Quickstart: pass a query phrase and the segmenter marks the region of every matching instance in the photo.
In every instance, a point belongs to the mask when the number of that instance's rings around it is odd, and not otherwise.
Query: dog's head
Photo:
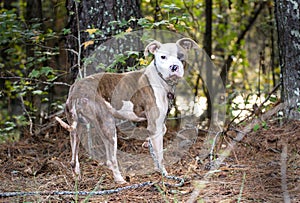
[[[183,77],[184,73],[184,67],[183,63],[186,59],[187,55],[187,51],[191,49],[196,49],[198,46],[196,42],[191,39],[187,38],[184,38],[179,40],[175,43],[169,43],[163,44],[157,41],[154,41],[147,45],[145,49],[144,56],[148,56],[149,52],[153,54],[154,54],[154,63],[157,69],[157,71],[161,73],[162,77],[166,80],[176,80],[179,78]]]

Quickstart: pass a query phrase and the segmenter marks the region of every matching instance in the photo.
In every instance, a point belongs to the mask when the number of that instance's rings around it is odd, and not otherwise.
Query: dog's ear
[[[186,50],[196,49],[198,48],[198,44],[196,42],[189,38],[183,38],[179,40],[175,43]]]
[[[149,43],[146,47],[144,51],[144,55],[146,58],[149,54],[149,52],[152,54],[154,54],[156,50],[160,48],[162,44],[159,42],[155,40],[153,42]]]

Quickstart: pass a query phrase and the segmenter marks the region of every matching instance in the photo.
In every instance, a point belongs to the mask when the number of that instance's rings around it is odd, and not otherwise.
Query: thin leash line
[[[115,189],[111,189],[99,191],[55,191],[48,191],[50,192],[45,191],[27,192],[8,192],[0,193],[0,198],[7,197],[22,196],[26,196],[45,195],[80,195],[84,196],[89,195],[106,195],[120,192],[124,190],[135,189],[147,186],[150,186],[156,184],[153,182],[143,182],[145,183],[141,183],[128,186],[122,187]]]
[[[34,196],[38,195],[42,196],[47,195],[79,195],[83,196],[92,195],[107,195],[120,192],[126,190],[142,188],[142,187],[155,185],[158,184],[164,184],[165,186],[174,187],[181,187],[184,183],[184,179],[179,177],[171,176],[164,176],[168,179],[170,179],[180,182],[176,184],[171,184],[160,181],[161,182],[153,182],[149,181],[137,184],[129,185],[130,186],[120,187],[115,189],[111,189],[99,191],[49,191],[50,192],[46,191],[24,192],[6,192],[0,193],[0,198],[10,197],[23,196]]]
[[[150,139],[147,141],[149,142],[148,146],[149,148],[150,154],[152,157],[154,161],[156,166],[157,166],[157,168],[161,170],[160,172],[162,173],[163,177],[167,177],[165,178],[170,179],[180,182],[176,184],[163,183],[164,185],[174,187],[179,187],[183,186],[184,182],[184,179],[176,176],[165,175],[163,172],[163,170],[160,165],[156,156],[155,155],[154,150],[153,152],[153,147]]]
[[[166,181],[154,182],[148,181],[146,182],[135,184],[114,189],[103,190],[99,191],[47,191],[23,192],[24,191],[18,192],[0,192],[0,198],[10,197],[23,196],[34,196],[38,195],[42,196],[47,195],[79,195],[83,196],[92,195],[107,195],[120,192],[126,190],[142,188],[142,187],[155,185],[158,184],[164,184],[165,186],[174,187],[179,187],[183,186],[184,182],[184,178],[179,177],[175,176],[165,175],[163,173],[163,177],[170,180],[174,180],[178,182],[179,183],[172,184],[164,182]],[[152,157],[155,163],[158,167],[160,170],[161,168],[159,165],[158,161],[154,153],[152,144],[149,138],[149,150]]]

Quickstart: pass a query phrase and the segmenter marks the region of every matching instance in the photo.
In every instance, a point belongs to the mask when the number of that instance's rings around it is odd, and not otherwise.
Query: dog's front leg
[[[160,172],[164,175],[167,175],[167,172],[164,166],[163,161],[163,137],[166,131],[166,128],[164,124],[163,127],[162,131],[158,132],[150,137],[151,144],[152,146],[152,150],[151,148],[149,149],[154,151],[152,151],[154,158],[153,156],[154,161],[155,169],[156,170]]]
[[[165,175],[167,175],[167,172],[163,164],[163,137],[166,132],[166,127],[164,123],[165,115],[164,113],[160,113],[155,119],[148,119],[148,123],[147,130],[149,131],[150,135],[150,139],[152,147],[150,147],[150,150],[154,150],[152,152],[150,151],[153,155],[155,170],[161,172]],[[163,111],[165,110],[161,109],[157,112],[165,112]],[[153,116],[153,112],[155,112],[156,111],[151,111]]]

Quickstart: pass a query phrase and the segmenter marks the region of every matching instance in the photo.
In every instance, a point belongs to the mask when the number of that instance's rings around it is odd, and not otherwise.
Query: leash
[[[147,186],[151,186],[159,184],[162,184],[169,187],[179,187],[183,186],[184,182],[184,179],[179,177],[175,176],[166,175],[162,174],[166,179],[177,181],[178,183],[173,184],[167,183],[163,181],[157,182],[153,182],[149,181],[141,183],[131,185],[117,188],[116,189],[112,189],[97,191],[45,191],[23,192],[0,192],[0,198],[10,197],[21,196],[34,196],[38,195],[42,196],[51,195],[49,196],[60,195],[79,195],[83,196],[94,195],[107,195],[120,192],[125,190],[136,189],[141,188]],[[152,157],[156,165],[160,168],[158,161],[154,153],[151,141],[149,139],[149,150]]]
[[[180,182],[176,184],[163,183],[164,185],[174,187],[179,187],[183,186],[184,182],[184,179],[176,176],[165,175],[164,172],[159,164],[159,163],[154,153],[152,144],[150,139],[147,141],[149,142],[148,145],[150,153],[156,165],[161,171],[162,175],[168,179],[174,180]]]

